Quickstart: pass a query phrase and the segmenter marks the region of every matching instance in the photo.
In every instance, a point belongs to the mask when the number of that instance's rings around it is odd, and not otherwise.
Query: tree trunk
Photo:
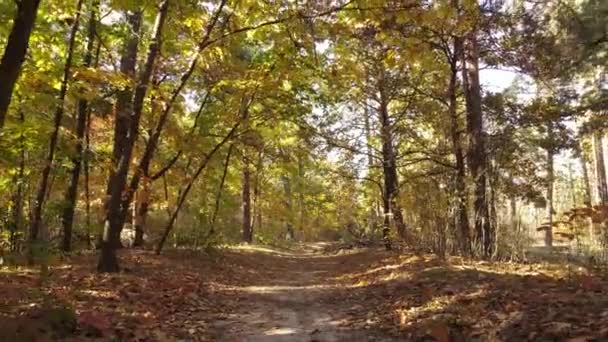
[[[553,205],[554,171],[554,154],[553,149],[551,146],[547,151],[547,204],[548,226],[545,232],[545,246],[552,247],[553,243]],[[549,127],[549,134],[551,137],[553,133],[551,127]]]
[[[137,196],[137,200],[134,205],[136,212],[134,218],[134,222],[135,236],[133,244],[133,247],[142,247],[144,244],[144,234],[147,216],[150,200],[150,190],[151,180],[147,175],[142,178],[142,186]]]
[[[138,81],[133,97],[132,112],[125,110],[123,114],[127,114],[127,135],[121,130],[125,127],[115,127],[115,141],[124,141],[121,146],[114,145],[114,156],[120,155],[116,171],[109,179],[109,198],[104,229],[104,240],[102,244],[102,254],[98,266],[99,272],[115,272],[119,270],[116,256],[104,258],[104,255],[114,254],[120,242],[120,235],[125,220],[126,212],[124,206],[124,197],[131,197],[136,188],[126,189],[129,166],[131,162],[134,146],[138,135],[140,118],[143,110],[143,104],[157,57],[160,52],[162,32],[168,11],[168,0],[163,0],[159,6],[159,11],[156,18],[152,37],[149,46],[145,64]],[[131,67],[130,63],[136,59],[138,42],[137,37],[133,37],[129,42],[125,52],[126,67]],[[142,13],[139,12],[129,17],[130,24],[134,32],[138,32],[141,21]],[[116,264],[106,263],[116,261]],[[122,193],[126,190],[127,196]],[[119,114],[117,111],[117,120]]]
[[[37,191],[36,200],[34,205],[32,221],[30,227],[30,235],[29,239],[31,243],[35,243],[38,239],[42,217],[42,212],[49,181],[49,177],[54,159],[56,148],[58,141],[59,131],[64,113],[65,100],[70,79],[74,47],[78,30],[83,0],[78,0],[75,18],[70,31],[70,36],[68,45],[66,61],[64,65],[63,75],[58,100],[58,104],[54,112],[53,130],[49,142],[49,147],[47,157],[42,171],[40,184]],[[30,261],[32,261],[30,254]]]
[[[578,158],[581,164],[581,168],[583,173],[584,195],[584,203],[585,207],[591,210],[592,208],[592,194],[591,185],[589,177],[589,171],[587,165],[587,161],[580,146],[580,142],[577,142],[575,149],[575,154]],[[593,221],[590,215],[587,219],[588,231],[589,239],[592,244],[595,240],[595,234]]]
[[[299,212],[298,229],[300,236],[304,236],[304,227],[306,218],[305,195],[304,191],[305,177],[303,158],[302,154],[298,154],[298,160],[297,158],[298,166],[298,202]]]
[[[372,138],[370,116],[367,100],[364,104],[364,125],[367,148],[367,165],[368,175],[370,175],[375,163],[374,162],[374,155],[372,145]],[[370,211],[370,216],[371,226],[375,229],[378,224],[377,220],[380,215],[381,211],[380,206],[380,201],[374,196],[372,207]],[[379,191],[382,192],[382,190]]]
[[[128,162],[123,159],[124,150],[128,133],[129,121],[132,105],[131,101],[133,92],[132,88],[128,86],[118,91],[114,111],[115,115],[112,166],[109,177],[107,191],[108,200],[105,205],[106,215],[100,246],[102,251],[98,266],[98,270],[102,272],[119,272],[118,259],[114,253],[120,242],[120,221],[117,214],[120,210],[120,201],[126,180],[127,166]],[[142,13],[137,11],[136,13],[127,13],[127,21],[131,34],[125,44],[120,63],[120,71],[126,78],[133,79],[135,74]]]
[[[474,221],[476,245],[480,248],[484,257],[488,258],[492,253],[491,249],[492,245],[492,234],[488,208],[486,198],[486,158],[485,139],[483,125],[483,116],[481,102],[481,89],[479,79],[478,50],[476,31],[472,31],[466,41],[466,48],[463,48],[462,57],[463,66],[462,75],[467,115],[467,131],[469,143],[468,154],[469,167],[471,176],[474,184]]]
[[[379,116],[381,129],[382,149],[382,157],[384,180],[384,191],[383,195],[384,213],[384,220],[383,237],[385,240],[385,246],[388,250],[391,243],[386,241],[389,237],[391,218],[396,227],[398,235],[404,239],[406,232],[406,228],[398,201],[399,193],[399,185],[394,147],[394,141],[392,129],[388,111],[388,100],[386,96],[382,76],[380,82],[380,101]]]
[[[457,57],[462,49],[462,42],[461,38],[455,38],[453,46],[453,55],[450,61],[451,71],[448,89],[450,124],[453,152],[456,163],[456,172],[454,181],[455,185],[457,206],[456,204],[456,211],[457,225],[460,236],[460,248],[463,255],[467,256],[471,255],[471,251],[470,232],[468,214],[468,200],[467,196],[465,160],[463,151],[458,114],[457,109],[458,104],[457,99],[457,76],[458,72]]]
[[[242,187],[242,200],[243,212],[242,233],[242,237],[243,241],[247,243],[251,243],[253,238],[251,220],[251,193],[250,189],[251,181],[251,173],[249,163],[245,156],[242,158],[244,159]],[[243,150],[243,154],[245,153]]]
[[[91,110],[89,109],[87,116],[86,123],[85,146],[85,150],[83,163],[85,195],[85,215],[86,235],[86,239],[87,247],[91,247],[92,243],[91,238],[91,208],[90,175],[90,165],[89,161],[90,155],[90,138],[91,116]]]
[[[603,133],[601,130],[593,133],[593,142],[595,157],[596,172],[597,186],[598,194],[601,205],[606,205],[608,202],[608,189],[606,177],[606,169],[604,160],[603,141]]]
[[[285,223],[286,239],[288,240],[292,240],[294,236],[293,224],[291,222],[293,206],[292,203],[292,199],[291,180],[287,174],[283,174],[281,177],[285,199],[284,204],[287,215],[285,219]]]
[[[0,94],[0,130],[3,127],[11,100],[14,87],[20,73],[28,49],[29,39],[31,33],[35,22],[40,0],[23,0],[16,1],[17,9],[12,28],[7,41],[3,56],[0,62]]]
[[[208,238],[215,233],[215,226],[217,217],[219,210],[221,199],[223,192],[224,186],[228,171],[230,160],[234,145],[232,143],[228,149],[225,161],[222,175],[215,202],[214,209],[211,220],[211,226],[206,238]]]
[[[143,174],[142,171],[148,169],[157,147],[162,132],[172,110],[173,106],[195,70],[202,51],[206,47],[211,33],[218,21],[227,0],[222,0],[219,5],[206,28],[204,37],[199,44],[197,52],[191,61],[186,72],[181,75],[179,84],[174,90],[166,103],[154,129],[151,133],[142,155],[127,188],[126,195],[122,198],[120,219],[124,225],[126,213],[131,202],[135,191]],[[134,123],[139,121],[143,107],[143,101],[147,88],[147,84],[140,83],[134,97],[134,110],[132,127],[139,128]],[[158,45],[152,42],[147,60],[146,67],[142,75],[142,80],[146,75],[149,80],[156,55],[160,50],[160,31],[158,31]],[[155,24],[162,26],[168,7],[168,0],[164,0],[161,5],[159,15]]]
[[[18,249],[17,236],[17,232],[23,231],[23,214],[25,175],[25,136],[21,133],[19,141],[20,156],[19,157],[19,169],[15,180],[16,190],[13,194],[12,199],[12,228],[9,239],[11,251],[16,252]],[[24,113],[20,110],[19,117],[21,125],[24,125],[25,121]]]
[[[70,177],[65,195],[65,206],[62,215],[63,234],[62,249],[65,252],[71,252],[71,247],[73,220],[76,204],[79,179],[84,150],[83,145],[88,113],[88,101],[81,99],[78,102],[78,110],[75,136],[76,140],[75,152],[71,159],[72,163],[71,171],[69,171]],[[91,6],[86,49],[83,66],[88,67],[92,66],[94,45],[96,30],[96,15],[99,3],[96,0]]]

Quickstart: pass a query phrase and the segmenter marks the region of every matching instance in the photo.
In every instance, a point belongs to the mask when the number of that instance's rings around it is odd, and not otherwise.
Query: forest
[[[608,116],[608,0],[0,0],[0,340],[7,341],[454,341],[608,341],[608,185],[606,163]]]

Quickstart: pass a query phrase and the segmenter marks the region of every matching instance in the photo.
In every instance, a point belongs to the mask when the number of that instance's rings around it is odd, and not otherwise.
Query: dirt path
[[[205,254],[174,249],[159,256],[143,250],[124,250],[120,252],[125,271],[115,274],[99,274],[91,271],[96,258],[94,254],[75,257],[53,267],[42,282],[36,268],[0,268],[0,341],[88,341],[92,340],[143,341],[299,342],[366,341],[458,342],[465,341],[608,341],[608,275],[594,271],[587,271],[578,266],[547,262],[525,264],[468,260],[457,257],[442,260],[433,255],[400,251],[386,252],[381,247],[332,253],[320,253],[321,245],[308,245],[294,252],[255,246],[236,246]]]
[[[347,287],[340,286],[339,279],[346,260],[340,256],[329,256],[310,249],[304,251],[272,255],[263,265],[268,284],[259,284],[230,288],[240,302],[231,313],[212,322],[214,340],[255,342],[260,341],[284,342],[317,341],[322,342],[345,341],[394,341],[383,332],[375,330],[369,325],[357,325],[349,324],[349,316],[360,310],[362,306],[345,299]]]

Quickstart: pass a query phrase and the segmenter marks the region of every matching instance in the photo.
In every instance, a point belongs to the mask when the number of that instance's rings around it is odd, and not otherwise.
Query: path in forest
[[[309,342],[316,341],[322,342],[343,341],[394,341],[381,331],[376,330],[370,325],[354,325],[348,320],[354,312],[361,310],[361,305],[346,299],[349,288],[340,283],[341,270],[345,269],[344,265],[349,258],[344,255],[326,255],[320,252],[320,245],[309,245],[307,249],[294,252],[269,254],[259,271],[265,273],[266,284],[256,283],[229,289],[235,293],[234,299],[239,301],[232,312],[225,316],[216,319],[212,324],[214,340],[229,341]]]

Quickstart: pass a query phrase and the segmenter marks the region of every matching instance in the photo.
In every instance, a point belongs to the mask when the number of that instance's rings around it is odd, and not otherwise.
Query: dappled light
[[[0,342],[56,341],[381,342],[608,341],[608,110],[608,0],[0,0]]]

